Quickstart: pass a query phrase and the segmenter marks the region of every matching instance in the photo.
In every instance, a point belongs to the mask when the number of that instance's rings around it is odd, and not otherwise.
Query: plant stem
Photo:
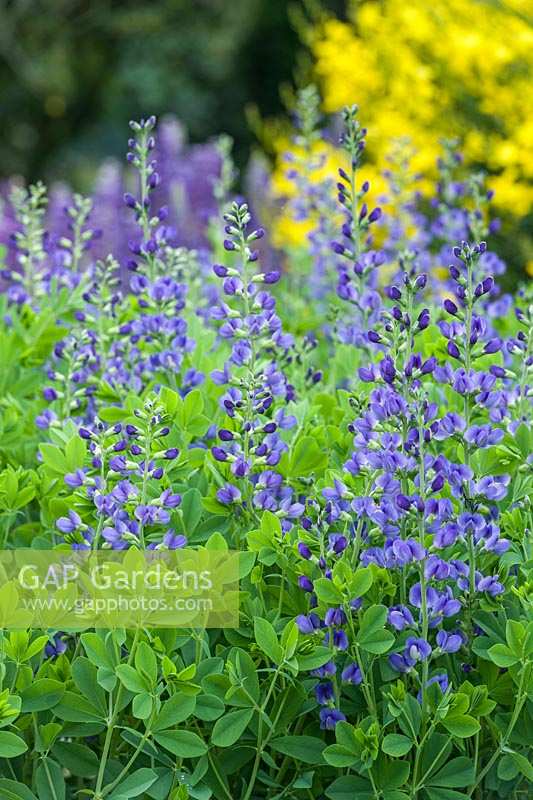
[[[95,800],[101,800],[102,796],[101,791],[112,739],[115,723],[120,711],[119,707],[124,685],[120,682],[117,692],[114,705],[112,701],[112,695],[109,696],[109,711],[110,715],[99,769],[95,789]],[[135,634],[127,664],[131,666],[137,646],[140,633],[140,628],[136,628]]]
[[[477,787],[491,769],[505,748],[515,726],[523,706],[527,698],[527,692],[524,692],[524,687],[526,676],[529,673],[531,664],[528,660],[523,666],[519,683],[517,700],[510,720],[506,731],[501,740],[499,745],[486,765],[477,777],[475,782],[470,788],[467,794],[470,798]]]

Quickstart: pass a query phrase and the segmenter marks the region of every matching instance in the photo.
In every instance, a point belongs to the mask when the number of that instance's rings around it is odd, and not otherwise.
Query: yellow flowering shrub
[[[393,137],[408,134],[418,151],[413,167],[425,172],[431,169],[439,152],[439,137],[461,136],[466,161],[485,166],[494,176],[490,183],[496,191],[496,202],[520,215],[528,213],[533,203],[533,19],[527,20],[527,13],[533,15],[533,0],[502,3],[471,0],[383,0],[379,2],[370,1],[357,3],[353,24],[330,19],[317,31],[313,49],[316,60],[316,72],[323,94],[325,111],[334,112],[351,102],[358,102],[369,129],[369,151],[377,163],[381,163]]]
[[[458,137],[467,165],[489,171],[497,209],[516,219],[531,214],[533,204],[533,21],[533,0],[365,0],[361,0],[353,5],[352,20],[347,22],[328,17],[313,33],[311,48],[315,64],[315,77],[322,94],[324,112],[333,113],[354,102],[360,106],[361,118],[368,129],[368,169],[374,179],[386,165],[385,159],[395,138],[407,135],[416,149],[411,168],[432,177],[442,138]]]

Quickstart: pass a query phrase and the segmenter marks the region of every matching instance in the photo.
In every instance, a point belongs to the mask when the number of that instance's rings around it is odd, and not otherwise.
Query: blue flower
[[[441,630],[437,633],[436,640],[436,644],[441,651],[445,653],[454,653],[458,651],[462,645],[462,637],[458,634],[450,634],[443,630]]]
[[[315,687],[315,695],[318,705],[328,705],[335,697],[335,693],[333,684],[329,681],[317,684]]]
[[[341,677],[343,682],[348,683],[355,685],[359,685],[362,681],[362,673],[360,668],[354,661],[346,666],[342,672]]]
[[[346,716],[340,711],[336,709],[327,707],[329,708],[322,708],[319,715],[320,719],[320,727],[324,730],[334,730],[338,722],[342,721],[346,721]]]

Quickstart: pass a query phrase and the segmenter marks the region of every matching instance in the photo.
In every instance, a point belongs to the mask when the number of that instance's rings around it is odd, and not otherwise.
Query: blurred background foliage
[[[287,108],[291,106],[292,87],[316,80],[324,99],[324,112],[336,112],[346,102],[358,102],[369,129],[369,168],[376,192],[392,138],[408,134],[420,151],[414,165],[430,176],[442,135],[461,137],[469,167],[488,169],[496,189],[497,212],[504,220],[497,247],[516,275],[533,274],[533,121],[533,0],[318,0],[0,0],[0,178],[18,174],[30,179],[67,180],[76,189],[90,192],[98,164],[109,155],[123,159],[127,120],[151,113],[176,115],[184,124],[192,142],[204,141],[223,131],[234,137],[236,163],[243,168],[258,143],[274,157],[288,146]],[[299,231],[280,225],[277,232],[297,241]],[[284,193],[283,166],[279,163],[274,185]],[[338,159],[332,148],[331,170]]]
[[[149,114],[176,114],[185,125],[192,141],[202,141],[223,131],[234,137],[238,164],[244,164],[255,136],[246,120],[246,109],[254,103],[260,116],[272,117],[283,112],[279,86],[293,79],[301,50],[298,33],[291,21],[291,4],[283,0],[99,0],[0,0],[0,106],[3,121],[0,131],[0,175],[21,174],[31,179],[68,178],[78,189],[88,189],[95,164],[108,155],[123,156],[127,120]],[[342,18],[345,4],[342,0],[331,0],[324,5]]]

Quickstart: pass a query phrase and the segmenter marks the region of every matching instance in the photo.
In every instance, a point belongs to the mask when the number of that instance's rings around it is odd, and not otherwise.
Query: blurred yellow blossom
[[[352,20],[347,22],[327,17],[314,31],[311,45],[315,63],[315,75],[323,97],[323,111],[334,114],[355,101],[361,108],[361,118],[367,128],[367,176],[373,181],[372,192],[380,191],[375,181],[386,165],[386,158],[395,137],[408,137],[415,149],[410,169],[429,177],[433,176],[442,138],[459,137],[466,164],[490,172],[490,185],[495,191],[495,206],[507,217],[521,218],[532,212],[533,196],[533,0],[398,0],[361,0],[353,4]],[[294,221],[282,220],[278,232],[295,243],[302,232]],[[334,176],[340,153],[329,152],[325,166]],[[276,181],[276,192],[291,194],[278,169]]]
[[[439,137],[461,136],[467,163],[483,166],[496,175],[496,204],[518,215],[528,213],[533,202],[533,36],[533,0],[516,0],[507,3],[482,0],[390,0],[363,0],[354,6],[354,19],[349,23],[330,18],[316,31],[313,50],[316,61],[316,72],[323,94],[325,111],[337,112],[347,103],[358,102],[369,131],[369,154],[376,164],[381,166],[394,136],[409,135],[418,152],[412,168],[425,172],[431,167],[439,151]]]

